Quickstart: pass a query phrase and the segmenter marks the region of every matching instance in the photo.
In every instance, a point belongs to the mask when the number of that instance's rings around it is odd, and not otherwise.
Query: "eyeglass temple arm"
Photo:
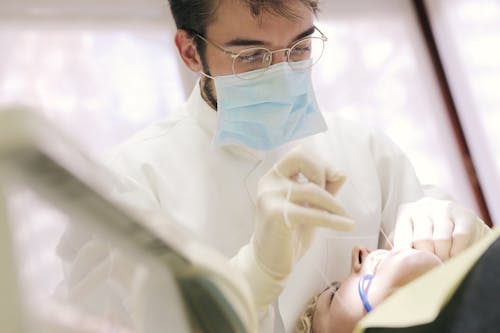
[[[221,46],[209,40],[199,33],[195,31],[191,30],[187,30],[189,31],[195,35],[195,37],[197,37],[201,39],[207,43],[215,47],[226,54],[232,57],[232,58],[236,58],[238,55],[238,54],[231,51],[225,49]]]

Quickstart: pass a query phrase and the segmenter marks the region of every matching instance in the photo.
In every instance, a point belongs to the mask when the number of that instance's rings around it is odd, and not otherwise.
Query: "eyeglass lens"
[[[323,52],[324,46],[324,41],[318,37],[310,37],[302,40],[292,46],[287,55],[290,66],[294,69],[304,69],[309,67],[318,61]],[[241,51],[236,58],[234,58],[233,66],[234,74],[240,74],[255,70],[266,68],[272,63],[273,56],[276,57],[272,52],[267,49],[261,48],[253,48],[251,49]],[[311,61],[305,63],[302,61],[311,59]]]

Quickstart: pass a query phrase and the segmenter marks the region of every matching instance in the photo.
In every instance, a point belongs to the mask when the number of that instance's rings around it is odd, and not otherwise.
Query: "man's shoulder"
[[[120,158],[129,159],[139,159],[158,154],[161,151],[166,154],[177,151],[181,143],[191,142],[187,138],[191,133],[184,128],[192,121],[190,114],[179,112],[165,119],[156,122],[137,132],[116,146],[109,152],[105,156],[105,160],[109,161]],[[188,127],[193,128],[193,126]]]

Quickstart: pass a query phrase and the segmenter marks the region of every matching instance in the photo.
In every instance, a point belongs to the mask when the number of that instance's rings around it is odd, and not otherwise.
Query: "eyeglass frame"
[[[216,43],[211,41],[199,33],[194,30],[190,29],[185,29],[192,33],[197,37],[221,51],[226,54],[232,58],[232,73],[242,79],[246,79],[240,75],[248,72],[236,73],[235,68],[235,61],[243,52],[247,52],[255,49],[261,50],[265,50],[270,56],[270,60],[266,66],[259,69],[265,69],[261,75],[263,75],[272,64],[273,58],[274,53],[285,52],[286,61],[290,66],[293,70],[293,66],[290,65],[290,60],[289,55],[293,48],[297,45],[305,40],[314,38],[322,40],[323,44],[329,40],[324,33],[320,29],[313,25],[314,30],[319,32],[321,36],[317,37],[310,36],[304,37],[296,41],[289,47],[276,50],[270,50],[266,48],[262,47],[258,47],[248,48],[242,50],[238,52],[228,50]],[[321,57],[324,51],[324,46],[322,52],[322,53],[316,62],[312,63],[308,68],[313,66]],[[255,76],[250,79],[256,78]]]

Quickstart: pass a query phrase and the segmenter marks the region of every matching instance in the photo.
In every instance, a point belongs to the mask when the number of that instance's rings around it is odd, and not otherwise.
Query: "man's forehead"
[[[231,38],[254,39],[259,38],[271,40],[279,35],[289,37],[298,35],[311,27],[313,23],[314,13],[300,1],[287,1],[287,5],[294,14],[293,16],[288,16],[280,15],[273,11],[264,10],[258,15],[253,14],[245,1],[239,0],[221,0],[217,9],[214,21],[209,24],[207,28],[207,36],[223,39]]]
[[[253,23],[263,25],[268,21],[286,21],[298,23],[305,20],[312,19],[314,14],[311,8],[307,6],[300,0],[288,0],[282,1],[282,5],[272,5],[273,1],[269,1],[269,4],[265,4],[265,1],[254,1],[259,4],[252,5],[253,1],[235,0],[219,0],[215,13],[214,22],[226,20],[233,20],[245,24]]]

